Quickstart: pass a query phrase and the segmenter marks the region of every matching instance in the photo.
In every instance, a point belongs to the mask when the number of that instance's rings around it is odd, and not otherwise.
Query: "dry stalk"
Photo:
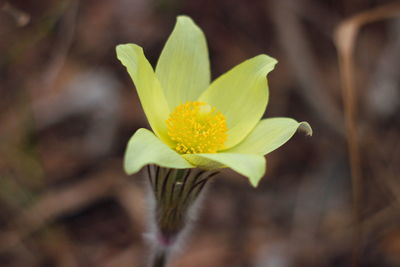
[[[367,24],[386,19],[398,16],[400,15],[400,3],[397,2],[362,12],[342,22],[337,26],[335,34],[335,42],[338,52],[340,73],[341,75],[342,95],[344,106],[344,114],[350,164],[352,181],[353,203],[355,230],[353,252],[352,266],[357,266],[362,242],[361,211],[362,213],[362,188],[363,182],[362,177],[359,145],[356,122],[356,110],[357,104],[356,102],[354,66],[354,50],[357,36],[361,27]]]

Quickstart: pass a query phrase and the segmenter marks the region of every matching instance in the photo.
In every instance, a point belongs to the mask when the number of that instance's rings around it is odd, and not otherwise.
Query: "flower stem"
[[[154,168],[148,167],[149,179],[151,188],[155,201],[154,212],[153,216],[155,223],[156,232],[153,233],[156,238],[156,252],[154,255],[153,266],[165,266],[169,256],[172,247],[176,244],[178,239],[182,234],[183,230],[186,229],[195,214],[196,209],[192,208],[194,204],[197,200],[207,182],[218,173],[203,170],[193,169],[171,169],[154,166]]]
[[[154,262],[152,265],[152,267],[165,267],[166,265],[166,259],[167,257],[166,252],[165,250],[161,250],[163,251],[159,252],[155,255]]]

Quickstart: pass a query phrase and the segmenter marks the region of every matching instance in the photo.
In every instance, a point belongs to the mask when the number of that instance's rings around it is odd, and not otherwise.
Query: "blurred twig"
[[[15,21],[17,26],[19,27],[23,27],[27,25],[30,22],[31,18],[29,14],[17,8],[8,2],[6,1],[4,4],[0,3],[1,9],[4,12],[10,15]]]
[[[353,190],[354,217],[356,226],[356,230],[354,242],[353,262],[353,266],[357,266],[360,250],[362,234],[361,223],[362,179],[359,145],[356,123],[356,99],[354,77],[354,60],[353,56],[356,39],[360,28],[366,24],[400,15],[400,3],[394,3],[360,13],[340,23],[336,29],[335,42],[338,52],[342,86],[342,94],[344,105],[345,120],[350,162]]]
[[[343,124],[339,110],[329,98],[326,87],[321,79],[321,75],[311,50],[298,15],[295,11],[302,5],[301,1],[285,0],[280,1],[270,1],[272,9],[271,13],[277,28],[278,36],[290,62],[299,81],[302,88],[302,95],[309,105],[321,119],[333,132],[342,136],[344,135],[341,125]]]
[[[315,28],[319,30],[321,34],[324,34],[326,38],[333,39],[332,33],[335,27],[340,19],[339,15],[336,10],[329,9],[323,5],[324,2],[315,1],[309,0],[302,0],[302,4],[295,7],[299,7],[293,10],[299,14],[303,20],[310,22]]]
[[[57,23],[64,13],[68,5],[68,1],[59,1],[51,7],[49,12],[46,14],[34,24],[32,22],[32,30],[20,37],[19,41],[12,46],[4,53],[5,55],[0,62],[0,70],[1,70],[10,64],[18,64],[27,58],[26,56],[30,50],[42,40],[49,35],[50,32],[56,27]]]
[[[79,0],[73,0],[68,3],[68,7],[65,12],[62,18],[61,23],[60,37],[52,52],[49,63],[46,70],[43,73],[43,86],[48,87],[52,85],[58,74],[63,66],[74,37],[75,30],[77,17],[79,8]]]
[[[140,190],[133,190],[131,186],[127,185],[128,182],[124,179],[120,179],[113,173],[108,173],[104,170],[100,175],[96,174],[92,177],[60,189],[54,189],[44,194],[29,208],[15,219],[11,229],[6,232],[0,233],[0,251],[5,251],[19,245],[27,236],[59,218],[81,209],[102,198],[115,196],[119,199],[124,199],[127,191],[139,196]],[[138,208],[124,205],[130,214],[138,212]],[[136,225],[140,226],[144,224],[140,219],[142,214],[130,217],[138,220]]]

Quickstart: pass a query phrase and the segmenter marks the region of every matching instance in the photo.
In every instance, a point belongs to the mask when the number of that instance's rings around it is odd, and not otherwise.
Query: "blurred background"
[[[298,134],[280,149],[268,155],[268,172],[256,190],[244,178],[230,171],[224,171],[210,184],[204,206],[185,251],[171,266],[246,266],[265,267],[314,266],[400,266],[400,89],[400,26],[398,2],[381,0],[250,0],[203,0],[17,0],[0,2],[0,266],[14,267],[145,266],[150,251],[142,238],[146,228],[145,172],[129,177],[122,172],[122,159],[126,143],[136,129],[148,126],[133,85],[126,71],[116,59],[115,45],[128,42],[140,44],[154,67],[165,40],[172,31],[177,14],[188,14],[204,30],[209,46],[213,79],[242,61],[261,53],[268,53],[280,62],[269,76],[270,100],[265,117],[286,116],[310,122],[315,132],[311,138]],[[348,47],[355,29],[360,29],[351,51],[345,50],[340,62],[337,47]],[[393,4],[374,17],[377,8]],[[352,164],[349,163],[348,144],[352,145]],[[335,32],[341,23],[343,31],[335,37]],[[344,21],[360,13],[358,19]]]

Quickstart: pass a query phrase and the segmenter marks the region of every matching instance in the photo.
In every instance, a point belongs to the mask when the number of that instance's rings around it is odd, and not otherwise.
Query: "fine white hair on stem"
[[[202,170],[183,169],[183,170],[162,168],[157,166],[147,166],[148,177],[147,190],[148,216],[148,232],[143,235],[151,247],[153,266],[158,266],[159,262],[167,263],[173,258],[182,252],[184,248],[197,217],[204,195],[204,190],[206,183],[218,173]]]

